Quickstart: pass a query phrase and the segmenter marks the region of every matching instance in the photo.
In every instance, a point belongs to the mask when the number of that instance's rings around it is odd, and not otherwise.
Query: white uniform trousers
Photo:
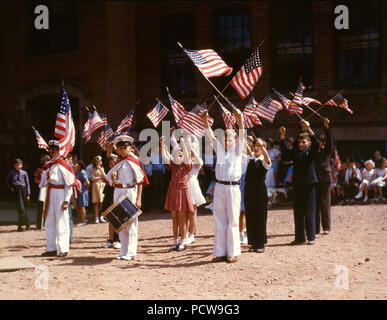
[[[227,185],[216,183],[214,192],[213,211],[215,222],[215,231],[214,248],[213,253],[215,257],[227,256],[232,257],[239,256],[241,253],[239,229],[239,221],[240,211],[241,195],[239,185]]]
[[[123,256],[136,256],[137,252],[138,232],[138,219],[136,218],[134,222],[124,228],[119,232],[119,236],[121,244],[120,255]],[[126,195],[133,204],[135,204],[137,195],[137,188],[114,188],[114,202],[117,202],[121,196]]]
[[[65,253],[69,252],[69,241],[70,237],[69,220],[69,213],[67,208],[64,212],[62,209],[62,205],[64,201],[64,189],[50,189],[50,196],[47,214],[44,226],[47,240],[46,245],[46,251],[55,251],[55,250],[59,253]]]

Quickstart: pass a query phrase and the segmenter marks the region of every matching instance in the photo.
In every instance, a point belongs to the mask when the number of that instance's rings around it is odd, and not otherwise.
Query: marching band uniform
[[[106,176],[106,180],[110,185],[114,187],[114,202],[117,202],[122,196],[126,196],[134,205],[136,201],[138,189],[138,184],[148,185],[149,183],[144,169],[138,158],[131,153],[127,158],[123,159],[110,169]],[[133,223],[130,224],[124,228],[119,232],[119,236],[121,244],[120,254],[116,259],[133,260],[137,253],[138,231],[138,219],[136,218]],[[113,141],[117,146],[124,145],[131,145],[133,142],[133,138],[128,136],[119,136]],[[113,184],[112,173],[118,172],[118,176],[114,186]]]
[[[70,203],[70,199],[72,194],[72,187],[76,180],[72,167],[61,158],[53,162],[48,162],[45,167],[46,169],[43,174],[39,188],[47,187],[46,196],[44,207],[44,213],[45,223],[44,225],[47,239],[46,246],[46,251],[42,256],[53,256],[57,254],[60,257],[66,256],[69,250],[70,231],[69,224],[69,213],[68,209],[62,211],[62,205],[64,201]],[[58,141],[52,140],[49,143],[49,147],[53,149],[59,149]],[[46,176],[49,171],[50,173],[49,177]]]

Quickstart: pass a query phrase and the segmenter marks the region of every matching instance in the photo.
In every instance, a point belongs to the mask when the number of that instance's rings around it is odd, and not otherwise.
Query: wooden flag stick
[[[316,112],[317,112],[326,106],[327,106],[327,102],[325,102],[321,107],[316,110]],[[340,90],[337,94],[330,99],[328,101],[332,99],[342,92],[342,90]],[[307,120],[313,116],[313,114],[312,114],[305,119],[306,120]],[[324,119],[323,117],[322,119]]]
[[[62,88],[64,85],[64,79],[62,79],[61,84]]]
[[[324,120],[324,117],[322,116],[318,113],[316,112],[318,111],[316,111],[307,105],[303,104],[305,107],[306,107],[322,119]],[[288,92],[292,95],[294,95],[290,92]],[[305,120],[308,119],[307,117]]]

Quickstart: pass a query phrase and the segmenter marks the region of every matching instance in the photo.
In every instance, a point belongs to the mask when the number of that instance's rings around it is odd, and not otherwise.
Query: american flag
[[[262,117],[272,123],[277,112],[282,109],[282,105],[279,101],[275,100],[269,96],[265,96],[263,100],[258,104],[256,114],[257,112],[258,116]]]
[[[300,82],[298,86],[292,101],[290,105],[289,112],[292,113],[302,114],[303,110],[301,106],[302,104],[302,99],[303,91],[305,88],[305,86]]]
[[[114,133],[109,124],[107,124],[103,129],[101,132],[99,137],[97,141],[101,148],[109,141],[111,137],[114,137]]]
[[[335,160],[338,170],[341,170],[342,166],[342,164],[336,148],[335,146],[334,148],[334,152]]]
[[[351,114],[353,114],[353,111],[349,108],[348,103],[348,101],[340,94],[342,93],[338,93],[338,94],[325,103],[325,105],[337,106],[342,108],[346,110]]]
[[[280,101],[285,109],[289,111],[290,103],[291,105],[291,100],[290,100],[280,93],[273,88],[272,89],[276,95],[277,95],[280,100]]]
[[[96,109],[95,111],[94,109],[93,113],[89,113],[89,117],[84,126],[83,133],[83,137],[85,138],[86,142],[90,140],[92,133],[101,128],[105,125],[105,123],[101,118]]]
[[[66,91],[62,86],[62,95],[58,115],[60,114],[60,119],[64,119],[63,126],[64,130],[63,131],[64,134],[62,138],[59,139],[59,152],[57,156],[48,161],[46,165],[53,163],[61,157],[67,157],[68,153],[72,151],[75,144],[75,129],[74,124],[71,113],[71,108],[69,100]]]
[[[172,109],[173,113],[176,123],[178,123],[185,115],[187,113],[184,107],[177,101],[168,93],[168,95]]]
[[[263,126],[262,125],[262,123],[259,118],[257,114],[257,106],[258,104],[255,99],[253,95],[250,95],[250,96],[244,109],[242,113],[244,122],[246,128],[252,128],[257,125]]]
[[[131,127],[134,116],[135,108],[133,108],[129,113],[121,122],[117,128],[116,131],[115,135],[119,135],[126,129],[130,127]]]
[[[217,100],[222,112],[222,117],[224,122],[227,129],[231,129],[235,126],[236,122],[236,119],[234,114],[229,111]]]
[[[169,110],[158,100],[157,104],[156,105],[151,111],[147,113],[147,116],[155,127],[157,128],[157,127],[162,120],[167,114]]]
[[[34,131],[36,136],[38,147],[38,148],[43,149],[45,149],[47,152],[49,148],[47,143],[46,142],[41,136],[39,132],[34,127],[33,129]]]
[[[231,84],[237,92],[243,101],[250,93],[261,76],[263,71],[263,68],[260,61],[259,52],[259,47],[257,47],[246,61],[239,71],[235,75],[231,81]]]
[[[189,112],[182,118],[178,124],[179,127],[183,129],[190,134],[201,137],[203,134],[205,129],[204,126],[201,116],[200,116],[203,111],[207,109],[207,105],[208,104],[204,103],[203,104],[197,105]],[[208,117],[208,122],[210,126],[212,126],[214,121],[211,117]]]
[[[315,103],[321,105],[321,101],[320,103],[318,100],[308,97],[303,97],[302,99],[302,103],[307,106],[308,106],[313,103]]]
[[[185,52],[202,73],[208,78],[223,75],[223,74],[227,76],[231,74],[233,69],[226,64],[222,59],[215,51],[211,49],[199,50],[191,50],[182,48]]]

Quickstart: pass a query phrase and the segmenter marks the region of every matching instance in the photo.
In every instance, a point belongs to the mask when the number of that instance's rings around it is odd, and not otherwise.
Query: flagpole
[[[201,73],[205,79],[209,82],[212,87],[217,91],[219,95],[225,99],[228,104],[234,108],[236,108],[235,107],[218,89],[204,74],[200,69],[201,68],[197,68]],[[178,41],[177,43],[182,50],[183,48],[183,47]],[[193,63],[192,59],[187,55],[191,61]],[[184,53],[186,52],[183,49]]]
[[[341,89],[338,93],[326,102],[319,108],[315,111],[317,112],[326,106],[327,106],[327,102],[335,97],[343,91]],[[313,116],[313,114],[312,114],[305,119],[306,120],[307,120]]]
[[[266,38],[264,38],[258,46],[259,49],[262,45],[263,45],[266,40]],[[221,93],[223,93],[228,87],[231,83],[231,80],[224,88]],[[215,100],[213,100],[213,101],[208,108],[208,112],[210,110],[212,106],[215,102]],[[218,95],[217,97],[218,99],[220,95]]]

